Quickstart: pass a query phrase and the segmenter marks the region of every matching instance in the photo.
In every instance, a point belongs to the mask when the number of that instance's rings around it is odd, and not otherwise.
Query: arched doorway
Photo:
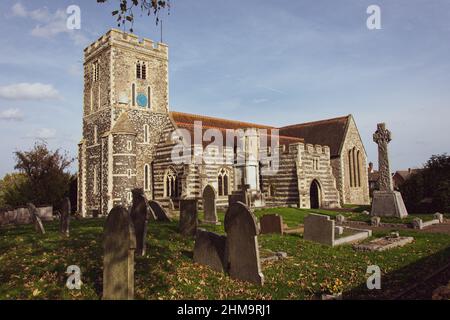
[[[321,193],[320,186],[317,180],[313,180],[310,187],[310,205],[311,209],[316,209],[320,208],[321,204]]]

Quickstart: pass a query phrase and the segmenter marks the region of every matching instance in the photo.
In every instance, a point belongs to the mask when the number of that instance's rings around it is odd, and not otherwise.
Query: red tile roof
[[[345,116],[331,119],[287,126],[280,128],[279,135],[280,145],[288,145],[293,143],[304,142],[313,144],[317,144],[330,147],[331,156],[339,156],[340,148],[345,136],[347,126],[350,116]],[[211,128],[215,128],[221,130],[225,141],[225,129],[243,129],[247,128],[266,129],[270,137],[271,129],[277,129],[276,127],[245,122],[232,120],[228,120],[214,117],[176,112],[169,112],[172,118],[178,127],[188,129],[193,135],[194,121],[201,121],[204,130]]]

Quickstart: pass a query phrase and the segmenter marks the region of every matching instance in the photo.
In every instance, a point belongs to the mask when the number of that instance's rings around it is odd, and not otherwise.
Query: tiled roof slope
[[[330,147],[331,156],[339,156],[340,148],[342,143],[345,138],[345,134],[350,116],[346,116],[326,120],[292,125],[279,128],[280,145],[287,145],[298,142],[303,142],[322,145]],[[204,130],[211,128],[220,129],[225,137],[225,129],[242,129],[246,128],[267,129],[270,136],[270,129],[277,129],[276,127],[232,120],[227,120],[213,117],[177,112],[170,112],[171,117],[179,128],[185,128],[193,133],[194,121],[201,121]]]

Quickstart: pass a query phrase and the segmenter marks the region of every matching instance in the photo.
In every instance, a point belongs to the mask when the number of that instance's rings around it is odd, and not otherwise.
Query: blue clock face
[[[147,107],[147,102],[148,102],[147,98],[145,94],[138,94],[137,98],[137,102],[140,107]]]

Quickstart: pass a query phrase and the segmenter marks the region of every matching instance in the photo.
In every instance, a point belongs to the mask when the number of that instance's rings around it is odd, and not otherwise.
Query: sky
[[[324,119],[350,114],[355,118],[370,161],[377,163],[377,146],[371,139],[377,123],[384,121],[393,134],[390,150],[392,170],[420,167],[432,155],[450,151],[450,19],[450,0],[246,0],[171,0],[170,14],[162,13],[164,42],[170,46],[170,109],[174,110],[278,126]],[[30,149],[37,140],[46,140],[52,149],[60,148],[73,157],[77,157],[77,145],[81,138],[83,74],[83,48],[117,25],[111,14],[118,0],[109,0],[109,4],[97,4],[95,0],[48,1],[28,0],[1,0],[0,8],[0,92],[0,177],[14,170],[14,151]],[[136,13],[134,32],[139,36],[160,41],[160,27],[156,26],[154,18]],[[78,5],[81,10],[81,30],[69,30],[66,26],[69,5]],[[379,5],[381,12],[381,30],[371,30],[366,27],[369,5]]]

